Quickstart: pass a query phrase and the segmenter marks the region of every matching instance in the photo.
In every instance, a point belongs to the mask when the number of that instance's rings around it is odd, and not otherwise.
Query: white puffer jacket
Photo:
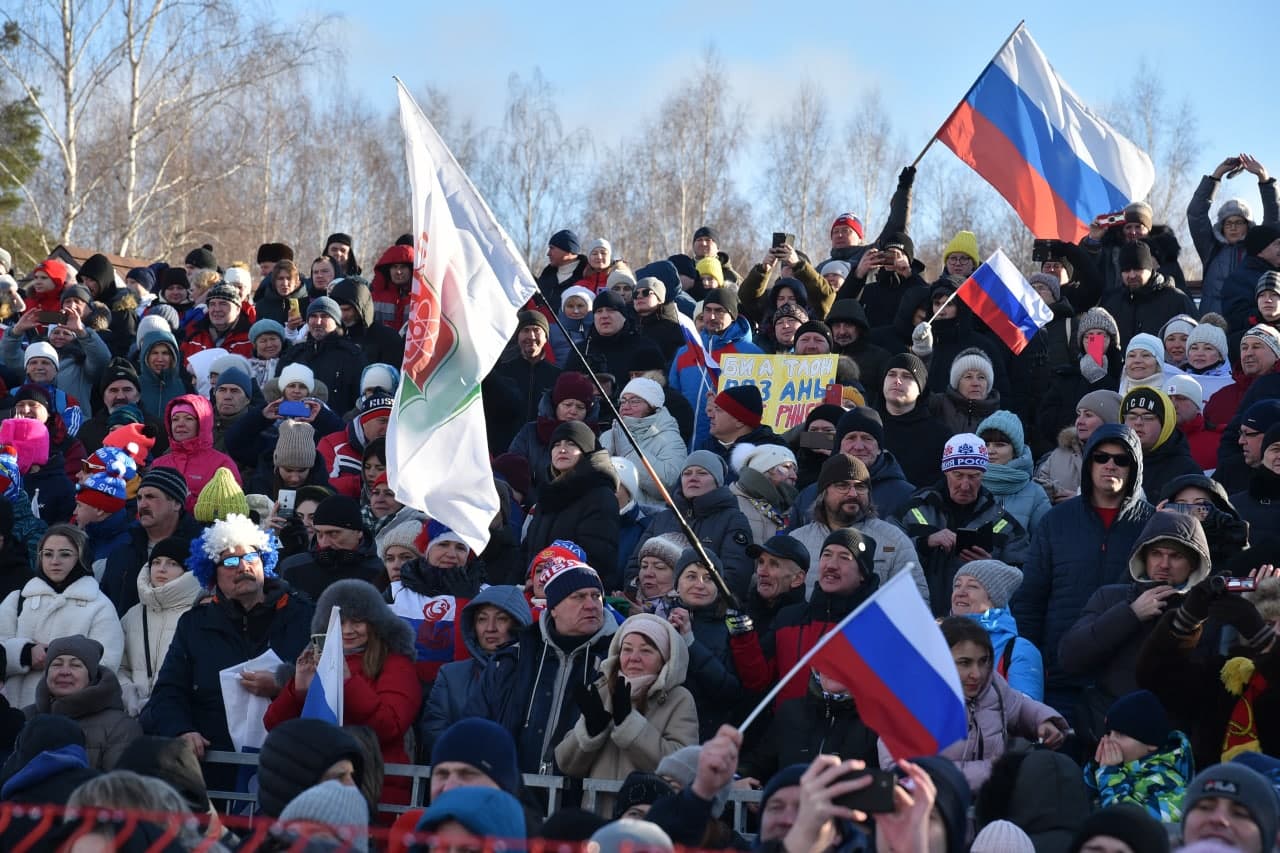
[[[105,650],[100,665],[113,670],[118,669],[123,652],[124,636],[114,605],[101,591],[94,577],[78,578],[59,595],[43,577],[31,578],[21,590],[10,593],[0,605],[0,642],[6,655],[3,694],[12,706],[22,708],[35,702],[36,688],[44,676],[44,671],[22,666],[22,650],[29,643],[47,644],[61,637],[81,634],[100,643]]]
[[[136,716],[147,702],[172,640],[180,617],[190,609],[202,594],[200,582],[193,573],[187,572],[160,587],[153,586],[148,568],[144,567],[138,574],[137,587],[140,601],[125,614],[122,620],[125,644],[119,671],[119,678],[126,709],[131,716]]]

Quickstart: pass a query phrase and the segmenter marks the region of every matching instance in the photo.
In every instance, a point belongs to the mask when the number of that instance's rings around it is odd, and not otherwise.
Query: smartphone
[[[835,446],[835,433],[811,432],[802,432],[799,437],[799,444],[801,448],[830,451],[834,452]]]
[[[837,780],[836,784],[867,776],[872,778],[871,784],[867,787],[834,799],[834,803],[839,806],[868,813],[885,813],[894,811],[894,789],[897,783],[897,775],[892,771],[877,769],[868,769],[850,773]]]
[[[1247,578],[1228,577],[1223,578],[1224,584],[1224,590],[1229,593],[1238,593],[1252,592],[1256,591],[1257,585],[1255,578]]]
[[[322,654],[325,640],[327,635],[323,633],[311,634],[311,641],[317,655]]]
[[[67,319],[67,313],[63,311],[38,311],[36,318],[37,322],[44,325],[54,325],[62,323]]]
[[[994,549],[994,536],[990,527],[984,527],[976,530],[968,529],[961,529],[956,532],[956,542],[954,552],[958,554],[963,551],[975,547],[980,548],[988,553],[992,553]]]
[[[278,491],[277,505],[278,503],[277,515],[282,518],[288,519],[293,517],[295,511],[296,501],[296,490],[288,489],[282,489]]]
[[[783,232],[773,232],[772,237],[772,247],[776,248],[784,246],[794,246],[796,237],[794,235]]]
[[[304,402],[282,401],[278,407],[277,412],[280,418],[306,418],[310,417],[311,412],[308,406]]]

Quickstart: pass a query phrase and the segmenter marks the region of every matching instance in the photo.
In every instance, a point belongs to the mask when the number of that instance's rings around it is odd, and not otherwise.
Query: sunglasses
[[[1101,465],[1110,462],[1121,468],[1130,468],[1132,461],[1128,455],[1121,453],[1117,454],[1100,451],[1095,451],[1091,457],[1093,463]]]
[[[652,289],[648,288],[638,288],[634,291],[634,295],[638,297],[647,297],[653,293]]]
[[[257,551],[251,551],[241,555],[230,555],[221,559],[220,565],[227,568],[238,568],[244,561],[257,562],[261,562],[261,553]]]

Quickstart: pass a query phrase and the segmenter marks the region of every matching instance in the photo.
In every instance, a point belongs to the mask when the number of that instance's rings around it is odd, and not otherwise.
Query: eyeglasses
[[[855,491],[860,494],[867,494],[870,490],[869,483],[858,481],[842,481],[830,484],[827,488],[839,493],[847,493],[851,491]]]
[[[251,551],[241,555],[230,555],[222,558],[219,564],[223,567],[230,568],[238,568],[244,561],[257,562],[261,562],[262,557],[260,552],[256,551]]]
[[[1102,451],[1095,451],[1091,457],[1093,463],[1101,465],[1109,462],[1121,468],[1127,468],[1131,466],[1132,462],[1131,458],[1127,455],[1122,453],[1109,453]]]

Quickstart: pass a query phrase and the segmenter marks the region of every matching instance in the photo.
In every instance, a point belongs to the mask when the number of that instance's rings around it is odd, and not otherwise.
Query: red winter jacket
[[[326,435],[318,443],[317,449],[324,460],[329,484],[338,493],[360,500],[363,483],[363,453],[366,442],[358,417],[348,424],[344,430]]]
[[[1217,454],[1224,427],[1223,425],[1207,426],[1205,417],[1202,413],[1189,421],[1177,426],[1187,440],[1192,457],[1202,470],[1214,470],[1217,466]]]
[[[408,291],[402,294],[399,289],[391,283],[388,268],[395,264],[408,264],[412,266],[414,262],[414,250],[411,246],[394,245],[385,251],[376,264],[373,278],[370,285],[374,307],[375,319],[398,331],[402,328],[406,320],[410,297]]]
[[[180,348],[184,362],[199,351],[221,347],[231,353],[249,358],[254,358],[253,348],[249,338],[249,330],[254,322],[243,309],[231,329],[219,339],[213,331],[206,314],[193,320],[181,329],[179,337],[181,341]]]
[[[189,491],[185,507],[188,512],[193,511],[200,492],[220,467],[228,468],[237,484],[243,485],[241,474],[235,461],[225,454],[213,448],[214,415],[212,406],[208,399],[196,394],[186,394],[173,399],[165,408],[164,422],[169,438],[170,451],[154,460],[152,467],[168,467],[178,470],[185,478]],[[170,422],[173,408],[184,403],[192,407],[197,414],[198,432],[195,438],[179,442],[173,438]]]

